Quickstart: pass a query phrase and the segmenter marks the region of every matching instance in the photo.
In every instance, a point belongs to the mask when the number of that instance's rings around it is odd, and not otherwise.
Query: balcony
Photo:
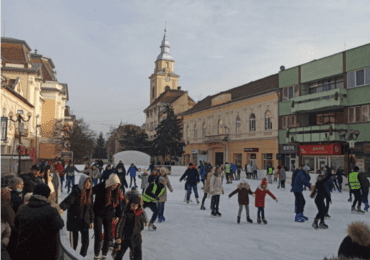
[[[313,112],[323,110],[326,108],[332,109],[333,107],[339,108],[347,106],[347,89],[334,89],[332,90],[326,91],[318,93],[312,94],[296,97],[292,99],[292,110],[291,108],[292,113],[308,112]]]
[[[348,130],[347,125],[337,124],[332,124],[330,125],[325,125],[313,126],[294,128],[289,129],[289,138],[286,138],[287,142],[291,142],[293,141],[302,143],[303,142],[333,142],[331,141],[337,142],[342,141],[339,135],[341,131]],[[329,134],[329,129],[331,125],[333,130],[331,137]],[[291,140],[293,136],[294,140]]]
[[[228,136],[230,135],[227,134],[220,134],[222,135],[217,135],[205,136],[204,143],[208,144],[211,143],[220,143],[224,142],[228,140]]]

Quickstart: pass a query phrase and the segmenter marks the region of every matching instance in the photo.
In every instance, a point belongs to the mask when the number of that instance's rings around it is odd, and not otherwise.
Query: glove
[[[257,195],[253,194],[251,195],[254,197]]]
[[[114,251],[119,251],[121,247],[121,245],[117,243],[115,243],[114,246]]]

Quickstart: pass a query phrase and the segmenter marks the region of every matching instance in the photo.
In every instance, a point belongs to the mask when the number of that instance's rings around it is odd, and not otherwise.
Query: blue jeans
[[[368,198],[369,188],[366,188],[362,189],[362,202],[366,204],[367,202],[368,204]]]
[[[63,190],[63,189],[64,175],[59,175],[60,179],[61,186],[61,190]]]
[[[75,181],[75,176],[67,176],[67,180],[68,192],[69,194],[71,187],[71,185],[70,185],[72,181],[72,187],[74,185]]]
[[[340,182],[338,182],[339,190],[342,190],[342,183]]]
[[[190,200],[191,190],[192,188],[194,191],[196,199],[197,198],[199,198],[197,190],[197,185],[192,185],[188,184],[187,187],[187,198],[188,202]]]
[[[264,207],[258,207],[258,213],[257,211],[258,217],[259,219],[261,214],[262,215],[262,219],[264,219]]]
[[[164,217],[164,208],[165,202],[158,202],[158,218],[160,219]]]
[[[92,178],[93,186],[96,186],[98,183],[98,179],[96,178]]]

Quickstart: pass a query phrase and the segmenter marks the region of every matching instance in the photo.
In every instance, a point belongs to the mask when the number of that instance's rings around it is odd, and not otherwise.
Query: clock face
[[[167,81],[171,80],[170,79],[167,75],[165,80]]]

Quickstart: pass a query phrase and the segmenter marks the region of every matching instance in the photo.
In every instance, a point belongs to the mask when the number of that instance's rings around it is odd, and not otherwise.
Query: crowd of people
[[[148,169],[138,176],[141,180],[141,194],[136,183],[136,175],[140,170],[132,163],[127,171],[121,160],[116,166],[108,164],[104,170],[100,163],[87,164],[81,172],[70,161],[65,168],[59,157],[54,161],[40,165],[33,165],[28,173],[12,178],[9,187],[1,189],[2,254],[11,259],[24,259],[33,255],[40,259],[57,259],[59,254],[59,230],[64,227],[63,214],[67,211],[66,229],[71,233],[71,245],[76,251],[81,234],[80,255],[86,256],[89,246],[89,230],[94,229],[94,259],[107,259],[109,247],[113,248],[112,253],[114,259],[121,260],[129,247],[131,259],[142,259],[142,243],[141,232],[146,225],[151,232],[156,230],[155,221],[165,222],[164,212],[167,199],[167,190],[173,191],[168,175],[170,171],[164,167],[157,169],[152,162]],[[239,208],[236,221],[240,224],[243,207],[246,211],[246,221],[252,223],[249,206],[249,195],[254,197],[258,224],[268,224],[265,215],[265,198],[267,194],[278,203],[277,198],[269,191],[268,184],[273,184],[272,175],[278,184],[278,188],[285,189],[286,172],[284,166],[280,165],[276,170],[269,165],[267,169],[267,178],[263,177],[259,186],[253,191],[246,179],[253,178],[256,170],[252,165],[246,165],[246,178],[240,178],[241,166],[229,165],[213,166],[209,163],[201,162],[199,168],[191,163],[178,181],[185,181],[185,202],[189,203],[193,191],[201,210],[205,210],[205,200],[211,195],[211,217],[221,217],[220,208],[220,196],[224,194],[223,179],[226,175],[226,184],[231,184],[233,180],[241,180],[234,191],[227,195],[229,199],[237,193]],[[344,176],[349,179],[350,196],[354,196],[351,212],[363,214],[360,203],[364,202],[366,212],[369,207],[367,198],[369,186],[368,176],[360,172],[357,166],[347,177],[340,169],[336,172],[328,167],[317,178],[313,186],[310,182],[310,175],[301,164],[293,173],[291,184],[295,199],[295,221],[302,223],[309,219],[303,214],[306,202],[302,192],[307,187],[311,190],[310,198],[314,199],[318,212],[311,227],[326,229],[325,219],[329,219],[329,206],[332,202],[331,195],[336,186],[340,193]],[[355,223],[348,228],[348,235],[341,244],[339,254],[352,257],[370,256],[370,230],[366,225]],[[62,202],[58,201],[59,193],[67,187],[67,196]],[[202,182],[204,195],[200,203],[197,185]],[[75,186],[75,172],[83,173],[78,182]],[[149,208],[153,212],[150,220],[146,215],[145,208]],[[126,175],[130,175],[130,187],[126,181]],[[67,184],[63,188],[64,174],[67,178]],[[358,236],[369,237],[366,241]]]

